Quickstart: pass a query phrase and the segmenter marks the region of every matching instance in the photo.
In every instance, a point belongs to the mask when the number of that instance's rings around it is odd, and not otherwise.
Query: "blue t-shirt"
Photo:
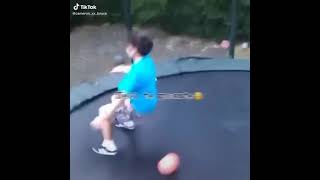
[[[155,65],[150,55],[142,57],[138,62],[134,62],[131,66],[130,70],[123,78],[120,82],[118,86],[118,91],[128,93],[134,96],[130,100],[131,104],[136,112],[142,114],[150,113],[155,109],[157,102],[157,93],[156,76],[156,72]]]

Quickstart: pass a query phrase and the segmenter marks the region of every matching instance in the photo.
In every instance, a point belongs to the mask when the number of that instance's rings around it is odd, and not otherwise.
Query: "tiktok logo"
[[[97,9],[95,5],[80,5],[77,3],[76,4],[73,8],[75,11],[79,9],[79,5],[80,7],[82,9],[90,10]]]
[[[73,8],[74,10],[78,10],[78,9],[80,5],[77,3],[76,4]]]

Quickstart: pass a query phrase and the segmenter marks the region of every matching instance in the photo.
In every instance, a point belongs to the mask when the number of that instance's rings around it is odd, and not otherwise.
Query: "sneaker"
[[[118,127],[130,130],[134,130],[135,128],[135,126],[134,121],[130,120],[131,121],[125,121],[127,122],[120,123],[117,121],[116,120],[115,126]]]
[[[96,153],[102,155],[115,155],[117,154],[117,150],[111,151],[109,150],[105,147],[101,145],[100,145],[96,148],[92,147],[92,150]]]

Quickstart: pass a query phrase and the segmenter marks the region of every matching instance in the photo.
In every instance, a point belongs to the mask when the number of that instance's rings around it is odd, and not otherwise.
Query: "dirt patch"
[[[70,34],[70,87],[80,84],[82,82],[90,82],[103,75],[107,74],[112,68],[115,63],[123,59],[129,62],[124,50],[126,45],[126,28],[122,25],[117,24],[113,25],[106,24],[99,26],[84,26],[74,29]],[[224,57],[227,57],[227,50],[219,48],[216,48],[217,43],[211,40],[185,36],[177,36],[166,33],[155,27],[147,28],[143,28],[135,27],[134,29],[146,32],[148,34],[154,39],[154,48],[152,55],[156,62],[170,60],[186,56]]]

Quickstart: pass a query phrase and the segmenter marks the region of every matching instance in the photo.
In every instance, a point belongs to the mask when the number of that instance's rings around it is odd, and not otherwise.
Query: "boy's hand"
[[[115,67],[109,72],[112,73],[128,73],[131,67],[131,65],[120,65]]]
[[[116,106],[117,107],[121,106],[124,102],[126,98],[124,97],[120,94],[116,93],[117,94],[113,94],[111,97],[112,104]]]

